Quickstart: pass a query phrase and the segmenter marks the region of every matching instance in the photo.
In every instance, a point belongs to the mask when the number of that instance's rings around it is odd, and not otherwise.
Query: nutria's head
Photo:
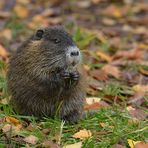
[[[79,64],[80,60],[80,51],[73,41],[71,37],[63,28],[64,27],[53,27],[49,28],[46,28],[37,30],[32,37],[28,47],[32,47],[28,50],[30,55],[32,52],[32,58],[35,60],[31,62],[34,64],[34,67],[39,66],[42,68],[47,69],[52,71],[56,70],[65,69],[69,67],[75,67]]]

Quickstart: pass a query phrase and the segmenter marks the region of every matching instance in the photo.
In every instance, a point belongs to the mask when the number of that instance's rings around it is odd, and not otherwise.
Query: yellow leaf
[[[103,60],[108,61],[106,62],[111,62],[112,60],[112,58],[108,55],[102,52],[99,51],[95,54],[98,56]]]
[[[18,17],[23,18],[24,18],[28,17],[29,13],[28,9],[27,8],[27,7],[21,5],[17,5],[14,7],[14,11]]]
[[[92,136],[92,134],[90,130],[82,129],[84,130],[81,130],[73,135],[72,137],[75,138],[84,139]]]
[[[148,70],[146,70],[141,67],[140,66],[139,70],[141,73],[147,76],[148,76]]]
[[[8,116],[4,118],[6,119],[5,120],[6,122],[14,124],[18,129],[22,128],[22,125],[19,120],[13,117],[9,116]]]
[[[144,93],[148,92],[148,85],[134,85],[133,88],[134,91],[139,92],[144,92]]]
[[[130,147],[131,148],[135,148],[135,146],[136,144],[142,142],[140,141],[134,141],[130,139],[128,139],[128,143]]]

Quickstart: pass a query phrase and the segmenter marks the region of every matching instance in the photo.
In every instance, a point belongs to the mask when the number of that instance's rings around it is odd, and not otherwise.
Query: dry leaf
[[[77,142],[79,143],[76,143],[64,146],[63,148],[81,148],[82,146],[82,142]]]
[[[1,32],[0,37],[2,37],[8,40],[9,42],[12,38],[12,31],[9,29],[3,29]]]
[[[142,120],[146,118],[148,114],[143,111],[144,110],[133,108],[135,107],[129,106],[128,105],[127,109],[132,117],[137,119]]]
[[[120,51],[116,53],[114,57],[115,59],[118,58],[125,58],[133,60],[142,58],[143,56],[143,51],[138,49],[132,49],[134,50],[124,51]]]
[[[48,148],[59,148],[61,147],[57,144],[52,142],[53,141],[47,140],[43,142],[42,145],[43,147]]]
[[[35,136],[31,135],[29,136],[25,138],[24,137],[24,141],[30,144],[34,145],[38,142],[38,138]]]
[[[105,71],[101,69],[99,70],[96,69],[91,71],[91,75],[97,80],[101,81],[105,81],[108,80],[108,76],[106,72]]]
[[[23,18],[24,18],[28,17],[29,13],[28,9],[26,9],[28,8],[22,5],[17,5],[14,7],[14,11],[18,17]]]
[[[112,57],[111,57],[108,55],[102,52],[98,51],[96,53],[97,57],[98,56],[103,60],[108,61],[106,62],[111,62],[112,61]]]
[[[82,129],[84,130],[81,130],[73,135],[72,137],[75,138],[84,139],[92,136],[92,134],[90,130]]]
[[[11,123],[12,123],[16,126],[19,126],[21,124],[19,120],[13,117],[9,116],[7,116],[6,118],[5,116],[5,121]]]
[[[133,90],[139,93],[144,93],[148,92],[148,85],[138,85],[140,84],[136,85],[133,86]]]
[[[109,126],[105,123],[101,122],[99,124],[102,126],[100,127],[106,128],[104,127],[115,128],[113,126]]]
[[[119,69],[118,68],[118,67],[110,65],[111,64],[109,64],[105,65],[103,68],[102,66],[102,70],[104,70],[106,74],[111,75],[116,78],[119,79],[121,75],[121,73]]]
[[[142,141],[136,141],[129,139],[128,138],[128,143],[130,147],[131,148],[135,148],[135,145],[140,142]]]
[[[13,125],[7,124],[5,125],[4,126],[2,129],[3,132],[6,133],[10,131],[10,129],[11,131],[13,127],[11,126]]]
[[[32,29],[35,29],[40,26],[40,27],[44,27],[48,26],[49,19],[48,19],[41,15],[35,15],[32,19],[32,20],[29,24],[28,22],[28,27]]]
[[[140,66],[139,70],[142,74],[148,76],[148,70],[146,70],[141,67]]]
[[[5,58],[3,59],[7,59],[8,58],[8,54],[5,48],[1,45],[0,46],[0,57]]]
[[[101,98],[95,97],[87,97],[86,99],[86,103],[90,105],[97,102],[99,103],[101,100]]]
[[[148,148],[148,143],[142,142],[142,141],[135,144],[135,148]]]

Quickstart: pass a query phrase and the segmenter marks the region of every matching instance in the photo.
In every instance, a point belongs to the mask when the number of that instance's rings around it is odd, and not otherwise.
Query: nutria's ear
[[[43,29],[38,29],[35,34],[34,38],[35,40],[39,40],[43,37],[44,31]]]

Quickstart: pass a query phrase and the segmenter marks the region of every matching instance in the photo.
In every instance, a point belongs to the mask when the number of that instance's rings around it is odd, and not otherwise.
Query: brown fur
[[[63,71],[68,68],[65,61],[64,52],[59,54],[58,49],[53,50],[51,43],[50,43],[45,46],[46,42],[45,43],[44,39],[38,40],[34,40],[32,36],[21,46],[11,58],[10,63],[8,74],[8,87],[11,94],[12,95],[11,102],[12,105],[16,111],[23,115],[33,115],[40,118],[45,116],[48,117],[53,117],[58,114],[61,119],[72,122],[77,122],[80,118],[83,111],[83,104],[85,96],[85,85],[84,74],[80,65],[73,69],[73,71],[78,71],[80,76],[77,85],[71,85],[68,89],[64,87],[65,80],[60,77],[60,73],[57,69],[58,65],[61,69]],[[52,58],[54,57],[60,60],[52,64]],[[47,35],[51,28],[46,28]],[[57,28],[58,32],[63,31],[63,29]],[[49,46],[48,50],[44,47]],[[47,58],[50,57],[51,61]],[[67,37],[65,34],[65,38]],[[47,57],[45,56],[49,54]],[[66,46],[68,45],[63,45]],[[51,58],[50,56],[51,53]]]

